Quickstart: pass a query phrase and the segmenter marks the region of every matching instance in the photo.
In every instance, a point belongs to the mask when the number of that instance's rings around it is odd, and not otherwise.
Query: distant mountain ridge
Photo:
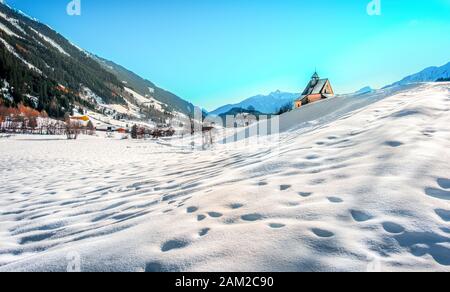
[[[222,115],[236,112],[238,108],[245,111],[250,108],[251,111],[254,110],[260,113],[269,114],[276,114],[284,107],[289,103],[293,104],[294,100],[296,100],[300,95],[300,93],[293,93],[283,92],[278,90],[267,95],[259,95],[246,99],[239,103],[235,104],[231,104],[223,106],[209,113],[211,115]],[[351,94],[361,95],[370,93],[374,91],[369,85]]]
[[[427,68],[415,74],[408,76],[403,79],[388,86],[407,85],[407,84],[425,82],[433,82],[437,81],[441,79],[445,80],[450,78],[450,62],[440,67],[435,66]]]
[[[241,108],[232,108],[232,109],[225,113],[220,114],[219,116],[224,118],[228,116],[248,115],[252,115],[256,117],[262,116],[262,115],[266,116],[270,116],[268,114],[260,112],[252,108],[245,109]]]
[[[251,97],[239,103],[235,104],[231,104],[223,106],[209,113],[211,115],[220,115],[226,113],[235,108],[239,108],[246,109],[250,108],[250,107],[259,112],[269,114],[273,114],[277,113],[280,109],[282,107],[288,103],[292,103],[295,99],[299,97],[300,93],[293,93],[283,92],[278,90],[267,95],[259,95]]]
[[[238,108],[247,109],[251,107],[257,111],[264,113],[274,114],[278,112],[280,108],[299,97],[300,94],[277,91],[266,95],[259,95],[246,99],[240,103],[225,105],[209,113],[212,115],[222,115],[232,110],[234,111]],[[450,62],[440,67],[435,66],[427,68],[418,73],[406,77],[399,81],[384,87],[385,88],[411,84],[425,82],[450,81]],[[363,95],[368,94],[374,91],[369,85],[351,94],[358,95]]]
[[[367,86],[359,90],[354,93],[356,95],[361,95],[370,93],[374,91],[374,89],[373,89],[369,86]]]

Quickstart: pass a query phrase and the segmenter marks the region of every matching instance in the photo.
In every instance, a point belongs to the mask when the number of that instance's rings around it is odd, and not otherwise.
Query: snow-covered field
[[[432,271],[450,271],[450,103],[450,83],[422,85],[384,97],[361,97],[360,103],[345,97],[328,100],[313,106],[322,109],[328,106],[327,118],[307,122],[303,115],[311,111],[308,107],[284,117],[279,143],[265,142],[249,147],[244,140],[228,145],[216,145],[213,150],[191,152],[181,143],[121,140],[86,137],[73,141],[49,137],[14,136],[0,138],[0,271],[64,271],[79,257],[81,271],[400,271],[409,270]],[[291,127],[296,115],[303,126]]]

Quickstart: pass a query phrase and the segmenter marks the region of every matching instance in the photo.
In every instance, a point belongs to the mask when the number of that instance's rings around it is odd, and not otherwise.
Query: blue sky
[[[384,86],[431,65],[442,65],[450,61],[450,0],[381,0],[381,16],[368,16],[366,8],[370,0],[319,0],[313,1],[281,0],[82,0],[81,16],[68,16],[65,9],[70,0],[6,0],[8,4],[46,23],[75,43],[93,53],[116,62],[182,97],[210,110],[227,103],[236,102],[253,95],[277,90],[301,92],[316,67],[321,76],[330,78],[336,92],[343,93],[357,90],[367,85],[374,87]]]

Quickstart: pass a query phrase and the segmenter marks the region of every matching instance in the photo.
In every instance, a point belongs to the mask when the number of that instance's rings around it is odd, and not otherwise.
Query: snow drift
[[[281,133],[279,143],[265,143],[248,147],[245,141],[236,142],[234,147],[218,144],[213,150],[192,152],[177,144],[142,141],[114,141],[98,138],[86,138],[76,141],[20,136],[0,139],[1,190],[0,203],[0,271],[65,271],[75,255],[79,255],[81,271],[393,271],[450,271],[450,114],[450,83],[420,85],[393,92],[378,93],[372,99],[349,97],[353,102],[341,102],[337,99],[315,104],[282,118],[292,122],[302,112],[312,127],[301,126],[303,119]]]

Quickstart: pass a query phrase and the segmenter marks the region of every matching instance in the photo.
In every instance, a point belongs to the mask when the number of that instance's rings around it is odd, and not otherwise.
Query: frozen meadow
[[[276,141],[269,139],[252,144],[245,140],[225,145],[219,143],[209,150],[197,151],[178,141],[138,141],[86,137],[70,142],[61,137],[31,136],[0,137],[0,271],[65,271],[73,266],[82,271],[436,271],[450,271],[450,83],[430,83],[356,96],[342,96],[316,103],[280,117],[281,133]]]

